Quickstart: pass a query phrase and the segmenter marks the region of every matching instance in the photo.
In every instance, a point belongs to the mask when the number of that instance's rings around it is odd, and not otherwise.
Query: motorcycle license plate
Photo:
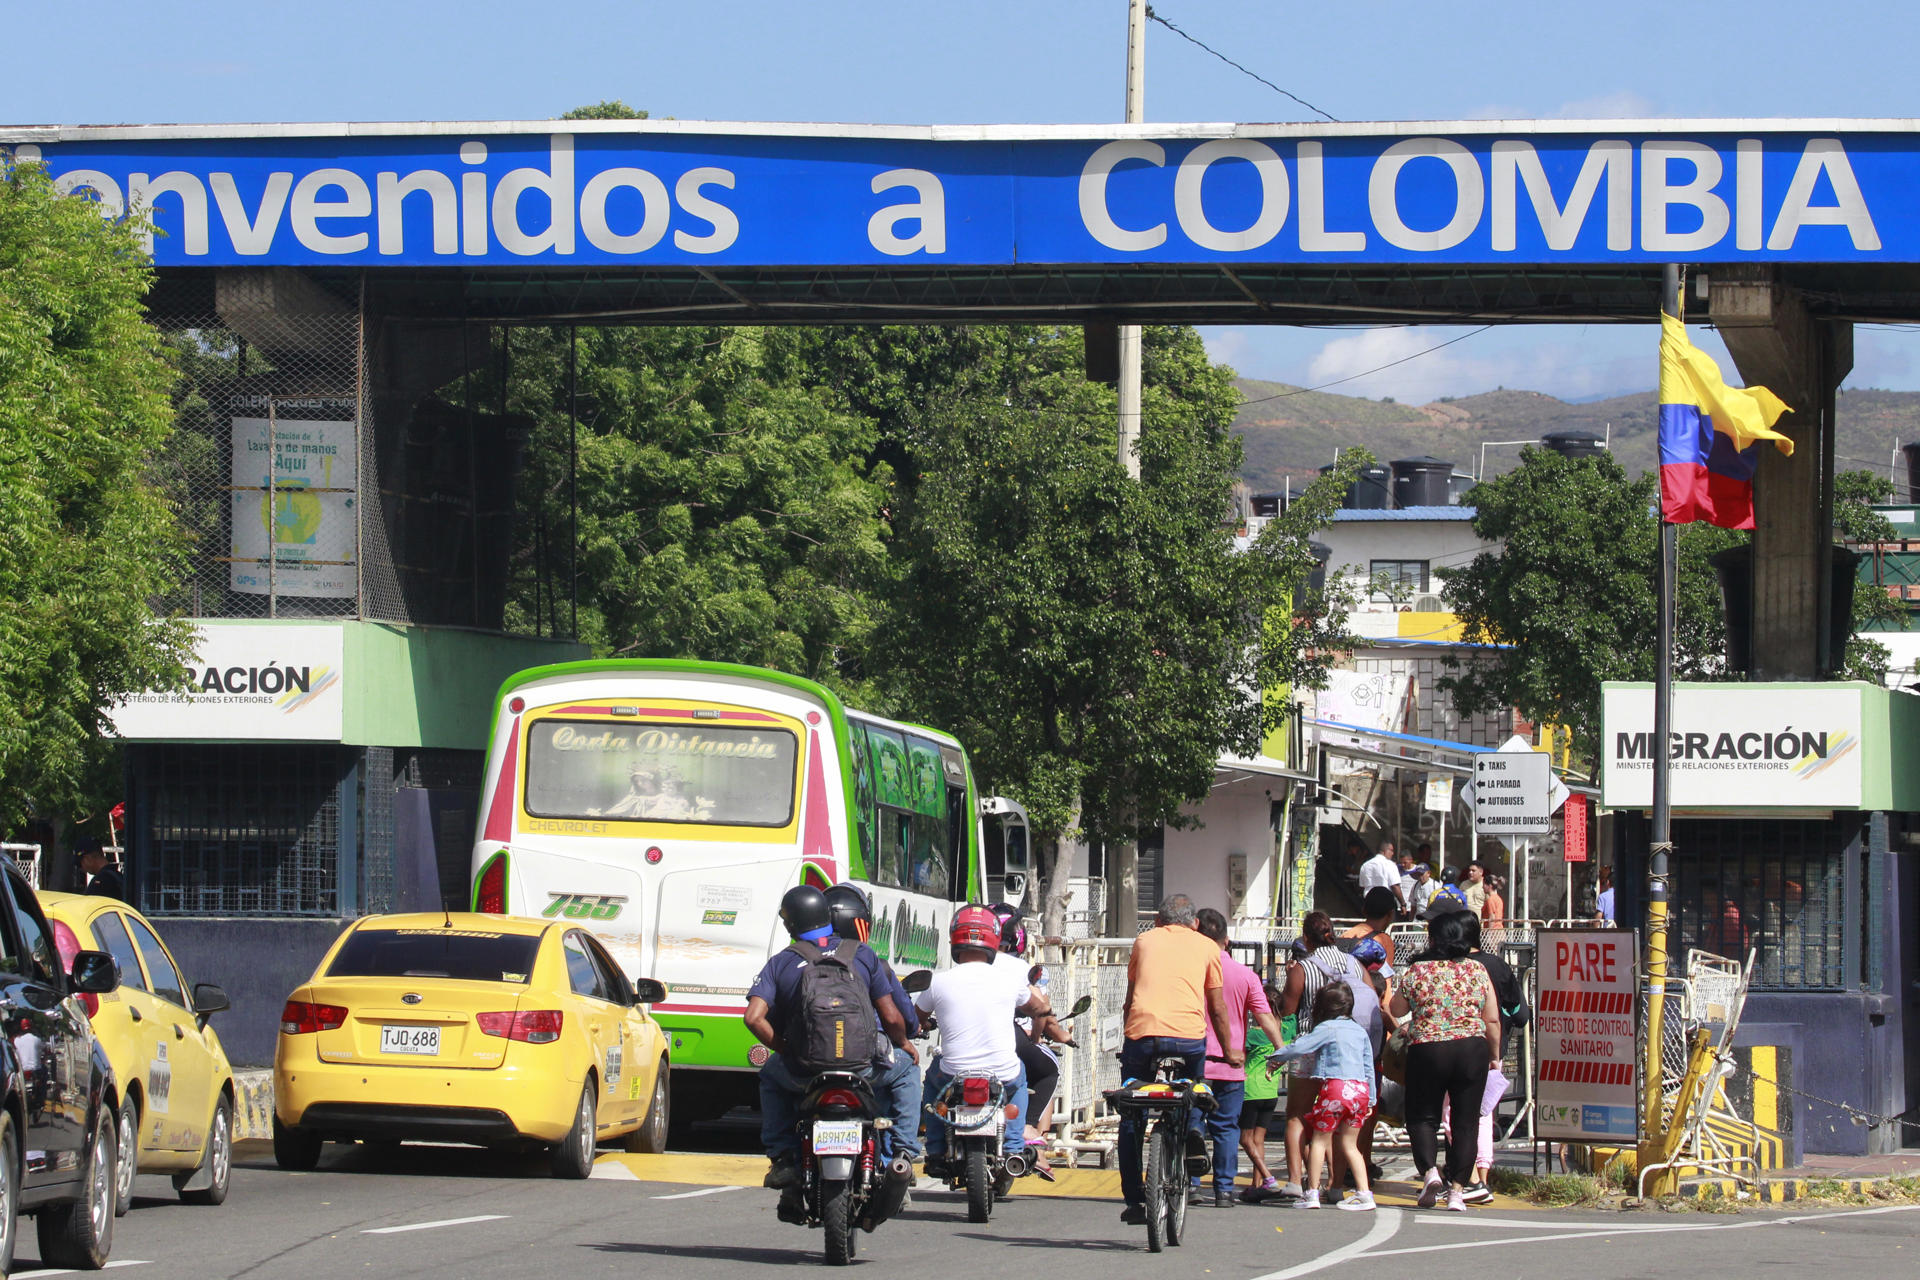
[[[989,1106],[972,1108],[964,1107],[954,1108],[951,1113],[952,1124],[956,1129],[969,1130],[983,1128],[991,1122],[995,1109]]]
[[[813,1130],[813,1150],[816,1155],[858,1155],[861,1146],[862,1126],[858,1121],[816,1121]]]

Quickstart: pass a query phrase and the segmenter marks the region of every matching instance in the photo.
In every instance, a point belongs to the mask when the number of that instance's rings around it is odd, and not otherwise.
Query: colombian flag
[[[1784,455],[1792,455],[1793,441],[1770,428],[1790,408],[1765,387],[1728,388],[1712,359],[1692,346],[1681,320],[1662,314],[1658,427],[1663,522],[1679,524],[1703,520],[1722,528],[1753,529],[1752,483],[1758,460],[1758,441],[1771,440]]]

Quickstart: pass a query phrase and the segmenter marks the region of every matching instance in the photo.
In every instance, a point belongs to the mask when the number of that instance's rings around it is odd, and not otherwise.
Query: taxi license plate
[[[380,1053],[435,1056],[440,1052],[440,1028],[436,1026],[396,1025],[382,1025],[380,1033]]]
[[[813,1129],[813,1150],[816,1155],[847,1155],[858,1154],[861,1144],[862,1125],[856,1121],[843,1122],[816,1122]]]

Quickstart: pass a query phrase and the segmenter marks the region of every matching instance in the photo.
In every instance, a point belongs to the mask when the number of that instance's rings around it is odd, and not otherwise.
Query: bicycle
[[[1203,1174],[1212,1166],[1204,1150],[1196,1155],[1185,1155],[1192,1111],[1199,1109],[1203,1115],[1217,1108],[1217,1102],[1206,1080],[1193,1080],[1184,1076],[1185,1059],[1178,1055],[1162,1055],[1155,1060],[1153,1078],[1129,1081],[1103,1095],[1116,1110],[1138,1112],[1142,1127],[1142,1173],[1149,1252],[1160,1253],[1169,1245],[1181,1245],[1189,1196],[1189,1177]],[[1209,1061],[1224,1062],[1224,1058],[1209,1056]]]

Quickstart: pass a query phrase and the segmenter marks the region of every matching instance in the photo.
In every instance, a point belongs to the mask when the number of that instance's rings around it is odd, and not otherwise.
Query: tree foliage
[[[104,750],[105,710],[128,692],[177,684],[192,641],[185,623],[157,618],[148,602],[169,592],[182,574],[185,539],[149,468],[170,434],[172,370],[140,304],[152,276],[134,223],[104,221],[89,202],[59,197],[39,165],[18,165],[0,175],[0,492],[0,674],[0,829],[16,827],[31,812],[61,820],[81,803]]]
[[[1589,755],[1600,730],[1601,686],[1604,681],[1651,681],[1657,664],[1655,570],[1658,553],[1658,474],[1651,472],[1631,481],[1609,454],[1572,461],[1546,449],[1528,448],[1516,470],[1472,489],[1476,534],[1501,545],[1458,570],[1442,571],[1445,597],[1470,634],[1502,647],[1456,661],[1456,670],[1441,680],[1464,715],[1513,706],[1530,720],[1570,726],[1579,751]],[[1725,668],[1725,616],[1710,556],[1748,541],[1745,533],[1694,523],[1680,527],[1674,658],[1675,679],[1705,681],[1739,678]],[[1865,532],[1885,523],[1864,505],[1875,495],[1869,475],[1849,472],[1836,486],[1836,524]],[[1843,662],[1842,677],[1875,680],[1885,673],[1886,650],[1856,634]],[[1887,613],[1887,601],[1870,590],[1855,595],[1855,626]]]

